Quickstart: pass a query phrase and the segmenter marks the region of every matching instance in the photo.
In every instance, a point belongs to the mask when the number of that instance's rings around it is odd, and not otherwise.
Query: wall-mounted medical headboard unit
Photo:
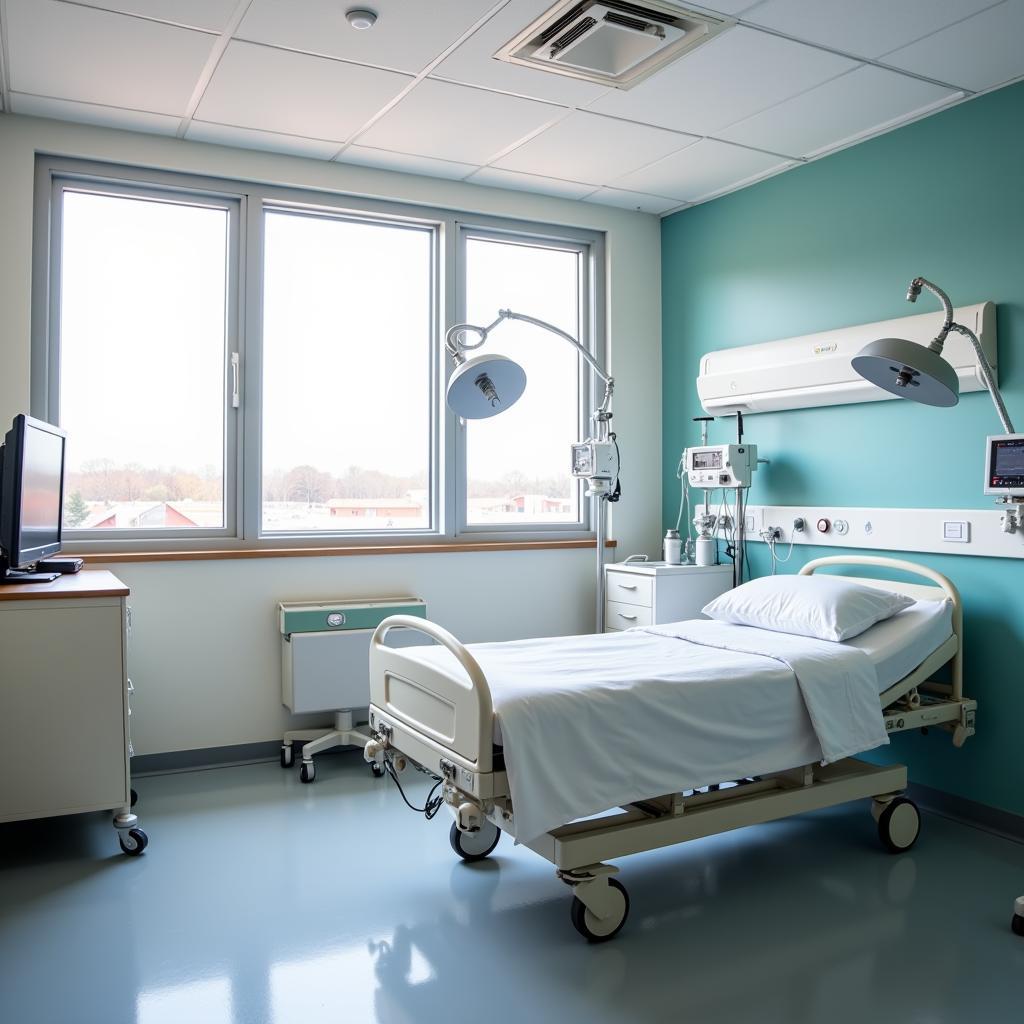
[[[704,409],[710,414],[753,413],[886,400],[896,397],[870,384],[852,369],[851,360],[867,343],[881,338],[898,337],[929,345],[941,321],[931,312],[800,337],[710,352],[702,357],[696,386]],[[946,340],[943,355],[956,371],[961,392],[985,391],[985,383],[970,340],[958,334],[951,334]],[[975,331],[994,370],[997,366],[996,307],[991,301],[955,309],[955,319]]]

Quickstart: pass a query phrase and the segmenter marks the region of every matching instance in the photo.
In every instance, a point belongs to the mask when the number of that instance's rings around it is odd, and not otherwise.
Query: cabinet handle
[[[628,620],[636,620],[637,618],[636,614],[630,615],[619,612],[618,615],[622,618]]]
[[[630,585],[619,583],[615,584],[620,588],[632,591],[638,590],[637,585]]]

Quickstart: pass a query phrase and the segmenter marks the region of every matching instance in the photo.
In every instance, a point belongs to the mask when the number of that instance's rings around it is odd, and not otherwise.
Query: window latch
[[[239,408],[240,404],[240,352],[232,352],[230,361],[232,373],[232,392],[231,403],[233,408]]]

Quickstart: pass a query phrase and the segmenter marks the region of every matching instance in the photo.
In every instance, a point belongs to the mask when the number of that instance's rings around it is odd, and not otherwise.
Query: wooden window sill
[[[80,557],[89,565],[144,562],[220,560],[263,558],[336,557],[443,553],[494,552],[532,550],[595,549],[597,543],[591,539],[567,540],[475,541],[368,545],[344,545],[324,547],[244,548],[185,550],[96,552],[62,552],[62,557]],[[606,548],[616,548],[617,541],[607,540]]]

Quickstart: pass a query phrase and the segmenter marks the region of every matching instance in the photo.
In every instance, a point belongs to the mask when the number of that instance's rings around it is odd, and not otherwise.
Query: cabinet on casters
[[[0,588],[0,658],[3,664],[1,700],[6,738],[0,748],[0,822],[110,810],[122,850],[131,856],[143,853],[149,841],[132,809],[134,793],[130,783],[129,682],[127,675],[127,587],[109,571],[85,571],[46,583],[27,583]]]

